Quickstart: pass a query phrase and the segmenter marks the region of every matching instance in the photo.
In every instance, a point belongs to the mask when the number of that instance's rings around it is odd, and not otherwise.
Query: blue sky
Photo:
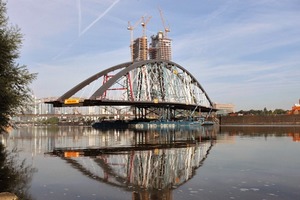
[[[147,25],[147,33],[148,37],[163,29],[158,7],[163,11],[164,17],[171,30],[169,36],[173,41],[173,61],[179,64],[192,73],[205,89],[212,101],[219,103],[230,103],[236,105],[236,110],[261,109],[265,107],[272,110],[276,108],[289,109],[300,97],[300,0],[292,0],[196,0],[176,1],[172,0],[40,0],[9,0],[7,4],[9,23],[18,25],[24,35],[24,39],[19,63],[27,66],[31,72],[38,73],[38,79],[31,85],[35,95],[39,98],[61,95],[75,85],[94,74],[107,68],[130,60],[130,33],[127,29],[128,21],[133,24],[143,15],[153,16]],[[142,36],[142,29],[139,25],[134,31],[134,37]]]

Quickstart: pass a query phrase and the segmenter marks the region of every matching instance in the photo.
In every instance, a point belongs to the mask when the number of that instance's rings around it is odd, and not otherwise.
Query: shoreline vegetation
[[[219,119],[220,125],[227,125],[236,126],[240,125],[243,126],[247,125],[256,126],[284,126],[292,126],[299,125],[300,127],[300,115],[290,115],[287,114],[283,115],[253,115],[233,116],[220,116]]]

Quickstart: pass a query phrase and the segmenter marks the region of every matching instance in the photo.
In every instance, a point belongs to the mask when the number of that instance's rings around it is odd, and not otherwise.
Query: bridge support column
[[[134,115],[135,113],[135,118],[138,119],[146,119],[146,112],[145,108],[135,107],[135,111]]]

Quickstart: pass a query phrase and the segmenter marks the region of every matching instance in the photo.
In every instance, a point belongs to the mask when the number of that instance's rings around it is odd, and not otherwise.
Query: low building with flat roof
[[[219,110],[215,113],[222,115],[227,115],[227,114],[235,112],[235,105],[233,104],[227,104],[216,103],[214,104],[214,108],[218,109]]]

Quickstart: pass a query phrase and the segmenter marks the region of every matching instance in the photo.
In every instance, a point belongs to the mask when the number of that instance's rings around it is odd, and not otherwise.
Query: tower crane
[[[143,37],[146,37],[146,26],[149,21],[150,20],[152,16],[149,16],[146,20],[144,16],[143,15],[141,25],[143,28]]]
[[[167,33],[171,31],[170,30],[169,25],[168,27],[166,26],[162,11],[158,6],[158,9],[160,13],[160,15],[164,29],[164,34],[167,39]]]
[[[128,21],[128,25],[127,30],[131,31],[130,32],[130,44],[131,56],[133,62],[133,39],[134,41],[133,35],[133,31],[140,22],[141,24],[142,18],[141,18],[132,26],[130,22],[131,21]]]

